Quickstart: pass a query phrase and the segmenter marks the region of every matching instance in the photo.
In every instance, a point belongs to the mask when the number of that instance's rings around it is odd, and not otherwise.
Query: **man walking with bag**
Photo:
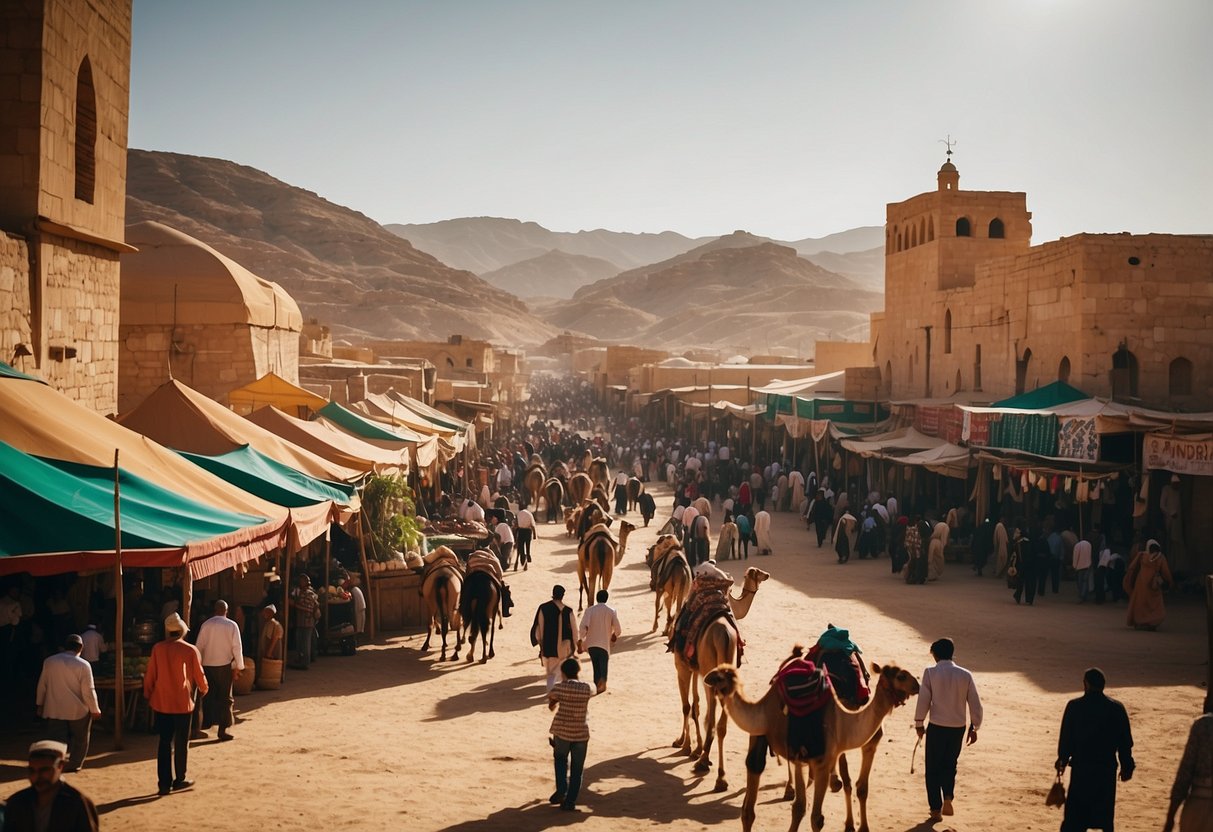
[[[968,723],[967,743],[971,745],[977,741],[977,733],[981,726],[983,711],[972,674],[953,662],[954,644],[950,638],[940,638],[929,649],[937,664],[924,670],[916,708],[915,725],[919,737],[926,736],[925,759],[925,780],[931,821],[940,821],[944,815],[954,815],[953,802],[958,758],[964,742]],[[929,718],[929,728],[923,726]]]
[[[539,656],[545,667],[547,692],[551,691],[559,679],[561,663],[564,659],[576,655],[578,630],[576,617],[572,609],[564,604],[565,588],[556,584],[552,591],[552,598],[538,607],[531,630],[530,637],[532,645],[539,647]]]

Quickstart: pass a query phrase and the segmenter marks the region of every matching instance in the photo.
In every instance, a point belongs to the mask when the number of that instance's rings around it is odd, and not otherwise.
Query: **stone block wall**
[[[172,377],[203,394],[224,404],[230,391],[250,383],[271,371],[292,383],[299,383],[298,333],[290,330],[263,328],[234,323],[177,326],[175,339],[172,325],[121,326],[120,355],[121,377],[118,400],[119,411],[124,412],[136,406],[149,394]]]
[[[12,359],[16,345],[20,343],[32,348],[31,338],[30,297],[30,258],[28,245],[24,238],[0,232],[0,359],[7,363]],[[33,369],[33,358],[26,358],[16,362],[17,369]]]

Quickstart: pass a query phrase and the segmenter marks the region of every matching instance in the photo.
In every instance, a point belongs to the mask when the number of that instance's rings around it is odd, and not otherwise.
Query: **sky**
[[[466,216],[514,217],[557,230],[675,231],[694,237],[746,230],[785,241],[884,223],[886,205],[932,189],[950,134],[963,189],[1026,192],[1037,244],[1078,232],[1213,233],[1213,3],[1208,0],[914,0],[750,0],[739,2],[652,0],[428,0],[134,0],[129,146],[233,160],[387,223],[421,223]]]

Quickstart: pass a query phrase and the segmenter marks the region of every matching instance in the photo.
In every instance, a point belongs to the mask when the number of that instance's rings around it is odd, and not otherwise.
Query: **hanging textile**
[[[986,446],[990,444],[990,425],[993,420],[991,414],[963,411],[963,417],[961,439],[970,446]]]
[[[990,426],[990,446],[1000,448],[1015,449],[1041,456],[1053,457],[1057,456],[1058,436],[1058,417],[1053,414],[1002,414],[1001,419]]]
[[[1100,444],[1099,435],[1096,428],[1096,419],[1092,417],[1061,418],[1058,434],[1058,450],[1057,455],[1061,457],[1093,461],[1098,459]]]

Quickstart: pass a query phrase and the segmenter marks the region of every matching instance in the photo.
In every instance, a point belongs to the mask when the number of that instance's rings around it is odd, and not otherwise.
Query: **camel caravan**
[[[447,633],[454,631],[456,639],[451,659],[458,660],[464,640],[468,643],[467,662],[473,662],[477,638],[481,639],[482,663],[495,656],[494,643],[495,629],[502,629],[512,603],[499,558],[490,551],[478,550],[471,552],[465,565],[455,552],[446,546],[438,546],[423,558],[421,594],[427,609],[427,636],[422,648],[423,653],[429,651],[433,634],[440,633],[442,643],[439,661],[447,661]]]

